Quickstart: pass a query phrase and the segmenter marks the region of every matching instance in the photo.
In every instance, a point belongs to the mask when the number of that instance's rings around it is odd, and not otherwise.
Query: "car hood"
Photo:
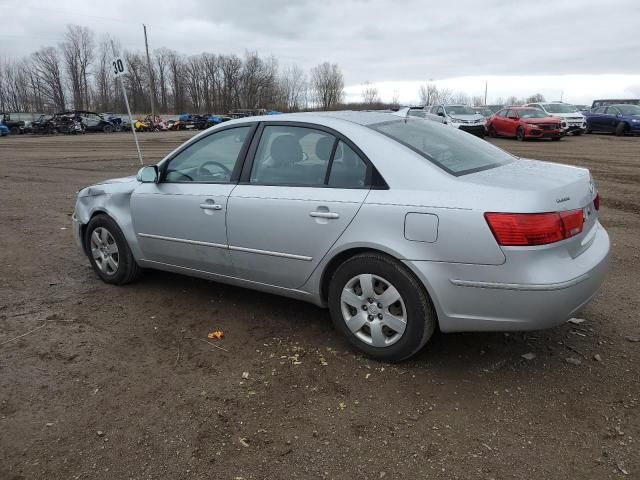
[[[566,113],[553,113],[549,112],[549,115],[552,116],[561,118],[565,119],[566,118],[575,117],[579,117],[581,118],[585,116],[580,112]]]
[[[483,116],[479,114],[451,114],[448,116],[452,119],[456,119],[468,121],[480,121],[485,120]]]
[[[135,176],[127,176],[129,177],[124,177],[105,180],[99,183],[81,189],[78,193],[78,197],[101,195],[115,193],[124,193],[132,191],[138,183]]]
[[[558,118],[550,117],[545,117],[543,118],[528,118],[522,119],[523,122],[533,124],[541,124],[554,123],[558,123],[559,119]]]

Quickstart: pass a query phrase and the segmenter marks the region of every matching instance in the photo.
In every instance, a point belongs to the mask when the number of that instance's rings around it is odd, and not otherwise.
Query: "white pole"
[[[120,83],[123,93],[126,107],[127,111],[130,121],[131,130],[133,134],[140,165],[144,165],[142,156],[135,128],[135,123],[132,117],[127,95],[126,90],[122,76],[120,76]],[[117,56],[113,39],[111,42],[114,58]]]

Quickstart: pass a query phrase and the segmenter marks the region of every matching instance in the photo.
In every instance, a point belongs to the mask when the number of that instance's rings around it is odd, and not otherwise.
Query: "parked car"
[[[103,282],[122,285],[136,279],[144,267],[206,278],[299,299],[329,308],[334,324],[356,348],[377,359],[396,361],[412,356],[428,341],[437,326],[444,332],[541,329],[563,323],[592,298],[604,279],[610,238],[598,221],[599,197],[588,169],[521,159],[473,136],[441,124],[391,114],[367,112],[322,112],[235,119],[196,135],[157,164],[143,167],[136,176],[111,180],[84,188],[78,194],[72,219],[74,238]]]
[[[620,104],[618,105],[611,105],[598,107],[587,114],[587,132],[607,132],[614,133],[619,136],[623,136],[629,134],[640,134],[640,106],[629,104]]]
[[[492,116],[495,112],[495,111],[490,108],[486,106],[479,106],[475,107],[472,107],[475,112],[481,115],[486,119]]]
[[[443,117],[445,124],[480,137],[484,137],[485,133],[485,118],[476,112],[471,107],[464,105],[436,105],[431,107],[430,113]]]
[[[9,130],[11,134],[18,134],[22,133],[25,123],[24,121],[12,119],[10,113],[0,113],[0,123],[4,124]]]
[[[55,122],[53,116],[41,114],[36,121],[31,122],[32,133],[37,134],[53,134],[57,133],[57,126]]]
[[[578,110],[574,105],[560,102],[543,102],[539,103],[530,103],[525,106],[536,108],[542,111],[548,116],[558,117],[562,120],[561,125],[564,134],[569,134],[580,135],[586,131],[586,119],[583,113]]]
[[[9,135],[10,131],[10,129],[6,126],[4,124],[0,123],[0,136],[5,136]]]
[[[410,116],[438,122],[439,123],[444,123],[444,118],[440,116],[430,113],[427,109],[420,107],[408,107],[404,109],[399,109],[396,113],[399,115],[406,115]]]
[[[521,141],[534,138],[550,138],[553,140],[560,140],[563,135],[560,125],[561,121],[559,118],[549,116],[540,110],[535,108],[525,107],[509,107],[501,110],[489,118],[487,122],[487,131],[490,137],[502,136],[509,137],[513,137]]]
[[[591,108],[592,110],[599,107],[613,105],[627,104],[634,105],[640,105],[640,99],[599,99],[593,101]]]

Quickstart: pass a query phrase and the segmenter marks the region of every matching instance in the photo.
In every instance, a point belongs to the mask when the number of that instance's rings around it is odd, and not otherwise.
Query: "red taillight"
[[[599,210],[600,206],[600,197],[599,192],[598,192],[595,197],[593,202],[595,210]]]
[[[498,243],[503,246],[525,246],[542,245],[552,243],[575,236],[581,232],[583,227],[583,214],[582,209],[555,213],[516,214],[512,213],[495,213],[491,212],[485,213],[485,217]]]

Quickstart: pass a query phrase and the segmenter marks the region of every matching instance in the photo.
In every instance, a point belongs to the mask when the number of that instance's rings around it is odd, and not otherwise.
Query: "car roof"
[[[288,122],[304,122],[325,124],[329,123],[333,120],[343,121],[365,126],[371,125],[388,121],[397,120],[401,119],[397,114],[393,113],[369,111],[355,111],[346,110],[342,111],[301,112],[297,113],[288,113],[275,116],[254,116],[235,119],[229,122],[225,122],[225,125],[247,122],[258,122],[262,121],[277,122],[283,121]]]

